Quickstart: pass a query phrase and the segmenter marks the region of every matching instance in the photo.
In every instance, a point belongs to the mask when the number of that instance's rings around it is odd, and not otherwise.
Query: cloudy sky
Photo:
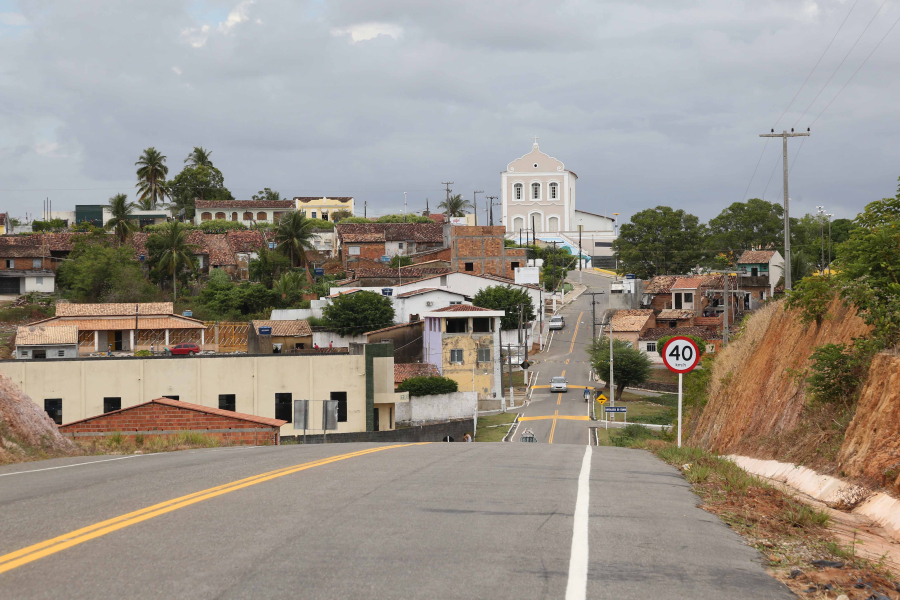
[[[877,0],[747,0],[518,1],[464,0],[437,3],[407,0],[221,1],[0,0],[0,208],[16,216],[40,212],[44,197],[52,198],[54,210],[72,209],[76,203],[103,203],[116,192],[134,193],[134,163],[144,147],[154,146],[166,154],[174,175],[193,145],[207,147],[236,198],[246,199],[265,186],[287,195],[350,195],[368,202],[370,215],[402,210],[405,190],[412,210],[421,211],[428,197],[432,208],[443,196],[442,180],[469,199],[475,189],[499,196],[500,172],[539,136],[541,148],[579,175],[579,209],[627,215],[660,204],[683,208],[706,220],[746,195],[780,199],[780,139],[766,143],[757,134],[773,129],[813,127],[791,172],[792,214],[815,210],[820,203],[839,216],[852,216],[870,201],[895,194],[900,173],[900,25],[894,29],[837,98],[828,105],[900,16],[900,3]],[[800,87],[846,17],[846,22],[804,87]],[[802,144],[790,141],[792,158]]]

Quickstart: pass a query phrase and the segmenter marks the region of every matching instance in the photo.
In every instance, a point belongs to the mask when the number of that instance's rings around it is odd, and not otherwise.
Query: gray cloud
[[[590,211],[631,213],[660,203],[685,208],[706,220],[742,197],[765,142],[756,136],[772,127],[851,7],[849,1],[723,2],[540,2],[282,1],[188,3],[168,0],[145,3],[47,0],[15,3],[0,2],[0,184],[3,207],[15,215],[38,211],[45,195],[60,209],[84,202],[101,202],[117,191],[133,192],[134,163],[143,148],[153,145],[167,154],[173,174],[193,145],[209,147],[235,196],[245,198],[266,185],[289,195],[354,195],[378,215],[402,207],[404,189],[415,211],[443,197],[441,181],[455,181],[454,189],[469,197],[474,188],[498,195],[499,174],[511,160],[528,151],[532,135],[540,135],[542,148],[579,174],[579,206]],[[806,212],[821,203],[840,216],[852,216],[867,202],[895,193],[900,161],[896,140],[900,30],[899,26],[815,125],[790,176],[794,212]],[[861,0],[828,54],[778,128],[808,126],[900,15],[900,8],[885,7],[850,58],[806,116],[799,117],[879,6],[874,0]],[[748,195],[760,197],[777,163],[780,144],[769,142]],[[775,200],[782,184],[776,171],[766,197]],[[791,140],[792,155],[801,144]]]

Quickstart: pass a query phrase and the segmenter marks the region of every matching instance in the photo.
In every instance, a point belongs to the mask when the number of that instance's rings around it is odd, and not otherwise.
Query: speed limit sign
[[[691,372],[699,362],[700,352],[695,342],[689,338],[679,336],[671,339],[665,344],[662,355],[665,365],[670,371],[681,374]]]

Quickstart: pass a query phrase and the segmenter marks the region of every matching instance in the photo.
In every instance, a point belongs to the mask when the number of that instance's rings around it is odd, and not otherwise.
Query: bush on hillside
[[[423,396],[453,393],[458,391],[458,386],[457,382],[446,377],[438,376],[419,376],[406,379],[397,386],[397,391],[406,391],[410,393],[410,396]]]

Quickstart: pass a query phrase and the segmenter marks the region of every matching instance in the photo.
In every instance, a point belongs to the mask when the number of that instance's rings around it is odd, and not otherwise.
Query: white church
[[[526,236],[547,242],[557,241],[569,247],[573,254],[577,254],[580,233],[582,254],[598,259],[595,263],[612,256],[611,246],[616,234],[616,224],[615,217],[601,215],[576,209],[576,185],[578,177],[573,171],[567,170],[562,162],[541,151],[535,138],[531,152],[509,163],[506,170],[501,173],[501,193],[503,224],[506,228],[508,239],[525,240]]]

